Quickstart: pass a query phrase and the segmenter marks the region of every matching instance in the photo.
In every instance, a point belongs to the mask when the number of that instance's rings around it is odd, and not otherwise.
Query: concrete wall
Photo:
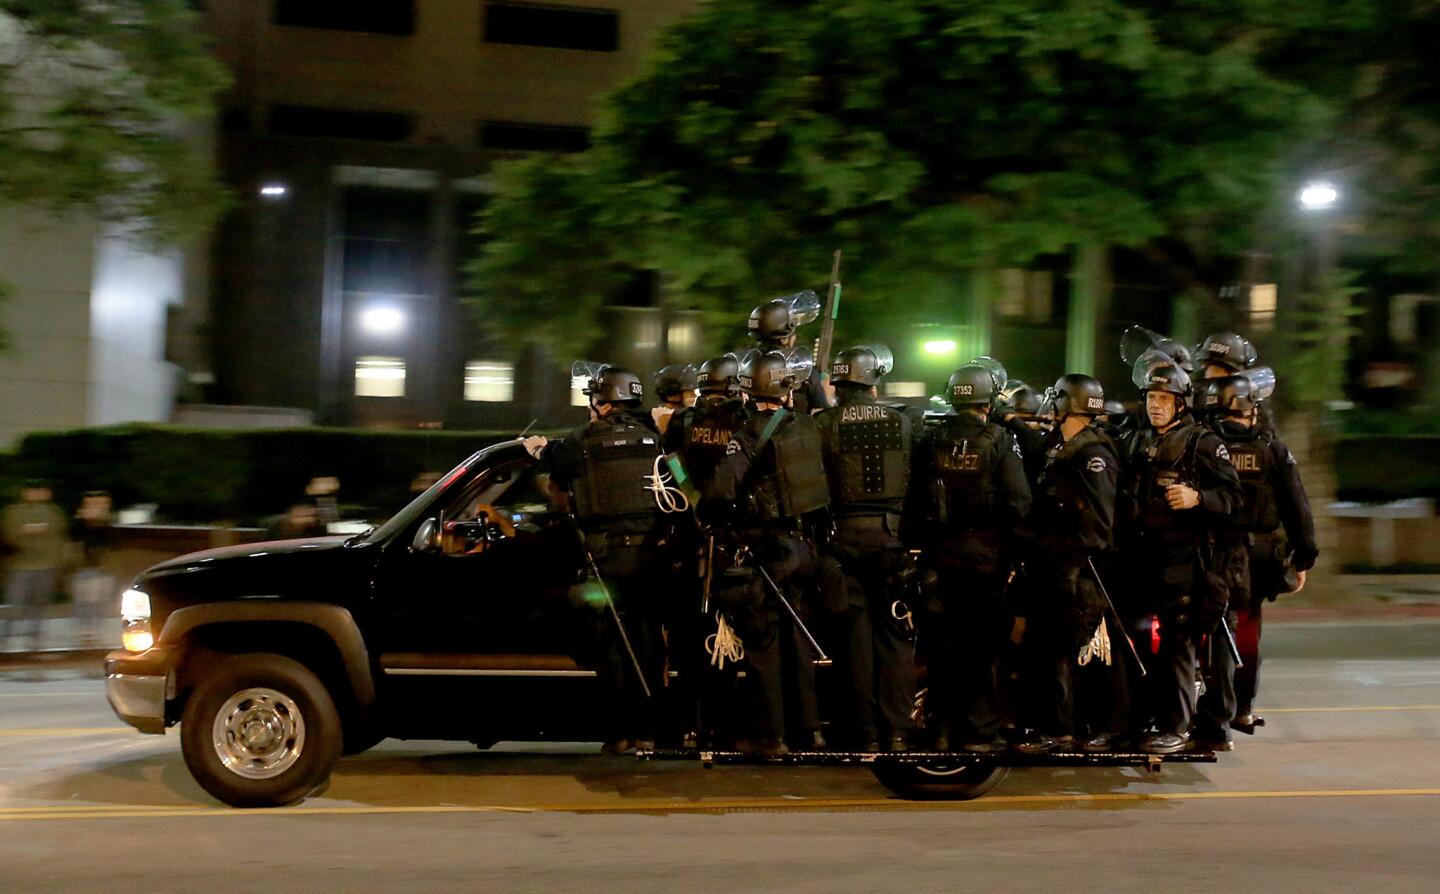
[[[122,228],[108,228],[95,242],[90,316],[88,423],[99,425],[131,421],[168,421],[173,405],[178,370],[165,360],[167,310],[182,301],[184,269],[180,252],[173,250],[155,251],[132,240]]]
[[[36,429],[79,427],[89,421],[90,313],[94,248],[99,229],[93,220],[82,216],[59,217],[9,206],[0,217],[0,282],[9,295],[0,306],[0,321],[9,345],[0,355],[0,447],[9,447],[25,433]]]
[[[9,206],[0,222],[0,281],[10,294],[0,307],[0,317],[9,345],[0,355],[0,447],[9,447],[27,432],[133,421],[168,421],[173,405],[175,371],[165,360],[166,309],[183,298],[181,256],[176,252],[158,253],[129,241],[121,230],[103,227],[85,214],[61,216]]]

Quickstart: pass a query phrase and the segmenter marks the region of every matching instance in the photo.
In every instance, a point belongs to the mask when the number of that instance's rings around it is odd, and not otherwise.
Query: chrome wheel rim
[[[213,724],[213,745],[218,758],[229,771],[247,779],[268,779],[283,774],[297,762],[303,750],[305,735],[304,719],[295,701],[287,695],[269,688],[247,688],[232,695],[217,712]]]

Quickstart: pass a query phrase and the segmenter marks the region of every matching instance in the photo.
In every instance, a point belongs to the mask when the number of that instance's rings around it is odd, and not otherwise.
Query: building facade
[[[209,367],[191,369],[194,396],[207,402],[307,409],[325,424],[469,427],[514,425],[569,405],[570,383],[559,362],[476,339],[472,310],[460,303],[462,264],[473,251],[472,221],[487,199],[487,173],[496,161],[530,153],[583,150],[603,92],[637,71],[660,29],[694,8],[694,0],[579,0],[564,5],[466,0],[380,0],[363,4],[320,4],[303,0],[212,0],[204,10],[219,55],[236,79],[223,103],[218,155],[222,176],[239,199],[213,240],[211,298],[186,321],[192,329],[209,332]],[[643,330],[660,309],[648,308],[634,321]],[[658,362],[662,356],[652,351],[631,362]]]

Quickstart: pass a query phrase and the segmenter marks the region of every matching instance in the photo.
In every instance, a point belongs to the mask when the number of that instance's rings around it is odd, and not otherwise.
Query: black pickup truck
[[[362,535],[252,544],[191,554],[159,564],[140,575],[122,598],[123,648],[106,656],[107,695],[118,716],[142,732],[160,734],[179,722],[183,759],[198,782],[217,799],[235,806],[275,806],[299,801],[325,781],[341,755],[361,752],[387,737],[469,741],[485,748],[497,741],[598,741],[605,726],[596,668],[599,642],[595,611],[573,599],[587,565],[572,520],[558,508],[547,478],[517,439],[486,448],[468,458],[386,523]],[[1052,755],[1035,758],[937,754],[831,754],[790,754],[776,763],[869,764],[881,781],[901,793],[966,798],[979,796],[996,784],[1012,764],[1142,764],[1158,770],[1158,758],[1141,755]],[[726,763],[754,756],[692,750],[642,754]],[[1209,754],[1173,756],[1172,760],[1214,760]]]
[[[362,535],[252,544],[186,555],[155,566],[139,576],[122,600],[125,648],[106,657],[108,697],[119,717],[143,732],[160,733],[179,722],[184,759],[201,786],[225,803],[256,806],[296,802],[324,780],[341,754],[361,752],[385,737],[450,739],[487,744],[500,740],[589,740],[600,730],[594,614],[577,608],[570,596],[585,564],[571,521],[554,507],[545,477],[517,440],[477,451],[385,524]]]

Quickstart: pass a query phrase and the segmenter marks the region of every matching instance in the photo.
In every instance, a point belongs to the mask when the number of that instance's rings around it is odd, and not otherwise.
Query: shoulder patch
[[[726,448],[726,455],[728,456],[737,454],[742,452],[743,448],[739,441],[733,438],[728,441]]]
[[[1011,448],[1017,457],[1021,458],[1023,460],[1023,454],[1017,439],[1011,439]]]
[[[1293,466],[1297,465],[1297,460],[1293,453],[1287,449],[1285,461],[1287,465]]]
[[[1093,456],[1086,462],[1086,469],[1091,472],[1096,473],[1103,473],[1106,469],[1106,462],[1104,458],[1099,456]]]
[[[1227,446],[1223,443],[1219,443],[1215,451],[1215,455],[1217,459],[1227,462],[1230,460],[1230,455]]]

